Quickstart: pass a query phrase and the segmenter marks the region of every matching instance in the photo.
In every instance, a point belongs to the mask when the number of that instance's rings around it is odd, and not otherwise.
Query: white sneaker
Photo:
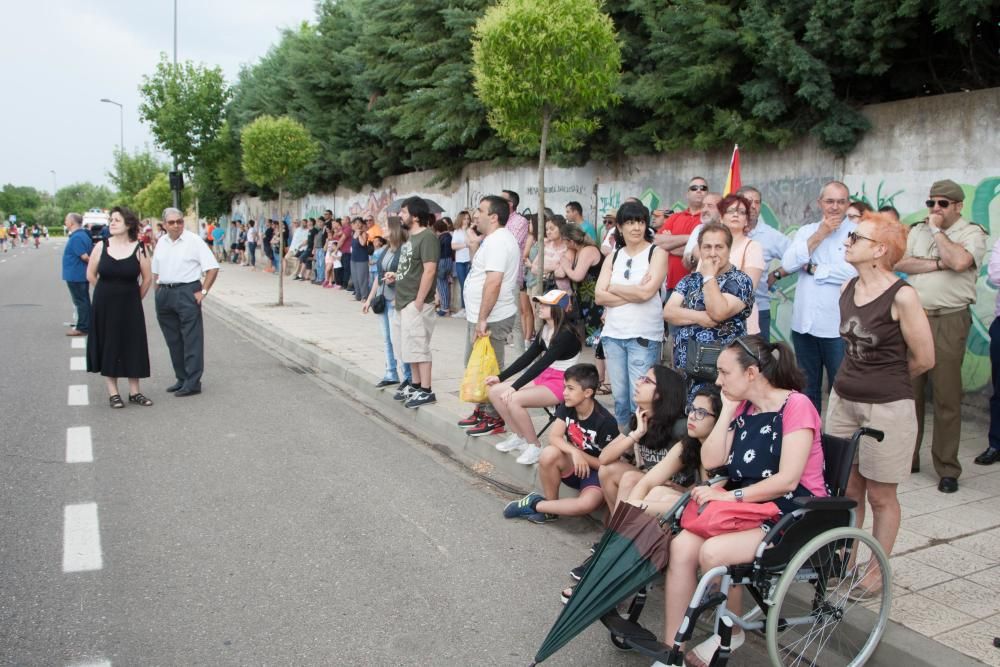
[[[465,309],[462,309],[452,314],[451,313],[451,317],[456,318],[464,318],[466,317],[466,313]]]
[[[523,451],[527,445],[527,441],[523,438],[515,433],[495,445],[496,449],[501,452],[510,452],[516,450]]]
[[[530,465],[537,463],[540,457],[542,450],[542,448],[536,445],[528,444],[516,461],[521,464]]]

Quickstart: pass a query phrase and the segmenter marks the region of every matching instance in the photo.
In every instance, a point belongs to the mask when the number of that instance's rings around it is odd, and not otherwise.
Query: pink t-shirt
[[[824,460],[821,439],[821,419],[810,399],[800,392],[792,392],[789,396],[785,405],[782,416],[782,434],[787,434],[803,429],[811,429],[813,433],[811,449],[804,469],[799,482],[816,497],[827,497],[824,473]],[[738,406],[735,414],[740,415],[746,407],[746,400]],[[751,414],[758,414],[751,407]]]

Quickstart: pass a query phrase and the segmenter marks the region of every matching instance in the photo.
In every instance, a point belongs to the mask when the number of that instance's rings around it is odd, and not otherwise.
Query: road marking
[[[86,357],[71,357],[70,362],[70,371],[86,371]]]
[[[71,339],[71,349],[86,349],[86,337],[76,337]]]
[[[66,505],[64,513],[64,540],[63,569],[64,573],[99,570],[103,568],[98,517],[97,503]]]
[[[70,385],[68,392],[68,406],[85,406],[89,404],[88,391],[88,385]]]
[[[67,463],[89,463],[93,462],[91,429],[88,425],[81,427],[73,427],[67,428],[66,439],[66,459]]]
[[[80,663],[74,663],[68,667],[111,667],[112,664],[110,660],[98,660],[96,661],[92,661]]]

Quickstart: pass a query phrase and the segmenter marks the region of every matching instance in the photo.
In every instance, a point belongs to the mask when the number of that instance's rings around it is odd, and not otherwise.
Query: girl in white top
[[[463,294],[465,282],[470,270],[472,254],[470,250],[470,236],[467,232],[468,228],[471,223],[471,217],[468,211],[463,210],[456,217],[451,246],[455,253],[454,264],[455,275],[459,283],[459,298],[464,299]],[[463,299],[460,310],[452,315],[452,317],[465,318],[465,305]]]
[[[667,274],[667,253],[651,244],[653,235],[648,209],[639,202],[628,201],[618,210],[616,221],[616,250],[605,259],[595,290],[595,302],[606,307],[602,339],[607,365],[607,373],[615,400],[615,418],[621,429],[625,429],[636,407],[630,387],[653,365],[659,362],[664,334],[661,291]]]

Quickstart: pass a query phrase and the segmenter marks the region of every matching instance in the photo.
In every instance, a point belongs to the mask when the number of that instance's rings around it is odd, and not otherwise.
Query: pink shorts
[[[538,376],[533,380],[533,384],[548,388],[553,394],[558,402],[562,402],[564,399],[563,393],[564,389],[564,371],[551,368],[546,369]]]

